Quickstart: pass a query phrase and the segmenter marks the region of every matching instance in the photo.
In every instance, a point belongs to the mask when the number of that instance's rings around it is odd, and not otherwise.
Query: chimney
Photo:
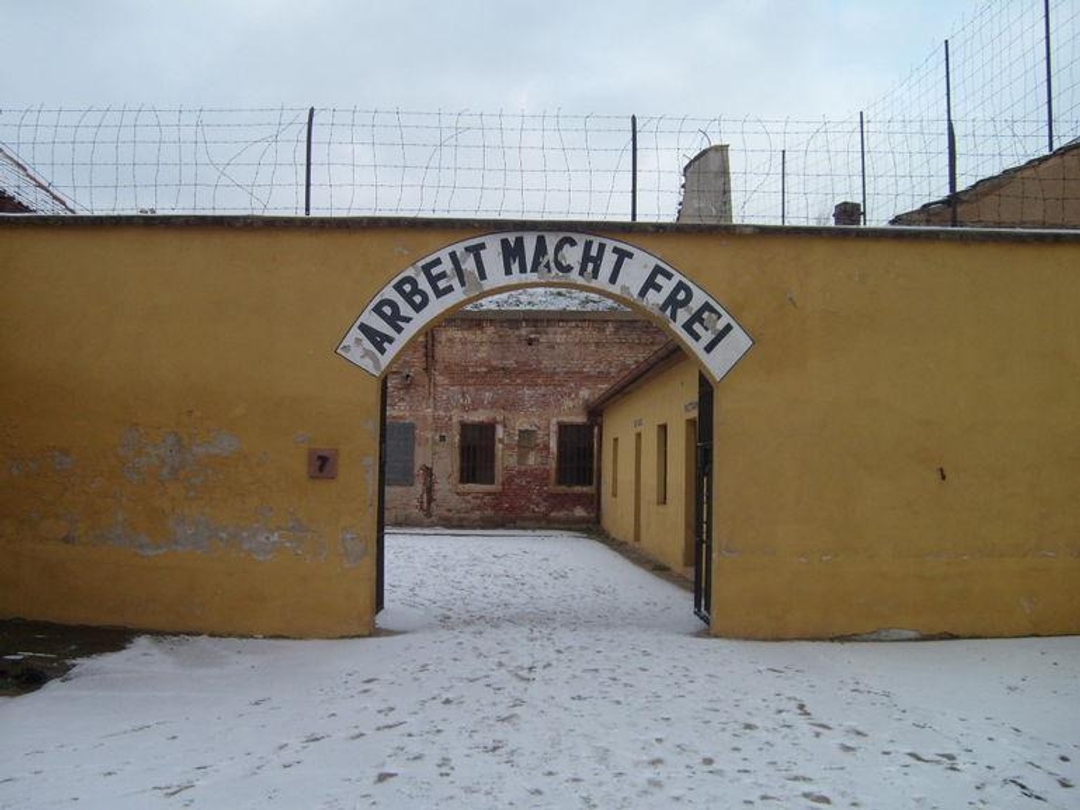
[[[684,169],[683,197],[679,207],[677,222],[696,224],[730,224],[732,220],[730,174],[727,144],[709,146],[693,158]]]
[[[860,226],[862,223],[862,211],[860,203],[848,201],[837,203],[833,210],[834,225],[839,226]]]

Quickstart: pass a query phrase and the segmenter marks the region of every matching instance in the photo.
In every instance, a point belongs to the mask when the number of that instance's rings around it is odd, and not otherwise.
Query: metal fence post
[[[637,138],[637,122],[636,115],[631,115],[631,122],[632,137],[631,148],[632,153],[631,202],[631,221],[637,222],[637,175],[638,171]]]
[[[305,216],[309,216],[311,207],[311,175],[313,122],[315,107],[310,107],[308,111],[306,141],[305,193]]]
[[[865,227],[867,220],[866,164],[865,133],[865,125],[864,112],[860,110],[859,117],[860,147],[861,173],[861,211],[862,223]]]
[[[949,187],[949,197],[951,213],[951,225],[955,227],[958,223],[958,214],[955,197],[957,190],[957,161],[955,131],[952,116],[951,79],[950,64],[949,41],[945,39],[946,108]]]
[[[786,225],[786,149],[781,149],[781,188],[780,193],[781,215],[781,225]]]
[[[1049,0],[1044,0],[1044,33],[1045,51],[1046,85],[1047,128],[1048,144],[1048,152],[1054,152],[1053,114],[1052,74],[1051,65],[1051,45],[1050,22]]]

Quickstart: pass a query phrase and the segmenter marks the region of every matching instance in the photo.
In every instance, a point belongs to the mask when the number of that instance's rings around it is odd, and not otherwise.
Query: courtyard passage
[[[0,808],[566,808],[755,807],[766,808],[1076,808],[1080,800],[1080,638],[873,643],[764,643],[710,639],[691,612],[691,595],[583,535],[565,532],[390,532],[387,547],[387,604],[378,637],[325,642],[138,635],[127,649],[91,658],[35,693],[0,700]]]

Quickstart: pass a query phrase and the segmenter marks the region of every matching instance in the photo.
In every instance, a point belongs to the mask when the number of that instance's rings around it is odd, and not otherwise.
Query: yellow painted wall
[[[713,261],[712,293],[736,315],[757,344],[716,390],[713,632],[720,635],[761,638],[832,637],[901,629],[915,634],[995,635],[1080,633],[1080,337],[1073,312],[1080,299],[1080,251],[1074,239],[966,238],[952,234],[911,240],[866,234],[855,239],[809,234],[692,237],[663,252],[667,261],[687,271]],[[623,534],[627,519],[608,508],[603,519]],[[656,392],[636,392],[644,410]]]
[[[688,424],[695,424],[698,389],[698,365],[689,359],[683,359],[675,366],[662,371],[640,387],[613,401],[603,410],[601,464],[601,525],[605,532],[624,542],[634,544],[639,550],[678,572],[692,565],[692,556],[687,558],[687,533],[687,510],[693,508],[694,479],[687,476],[686,435]],[[658,427],[665,426],[667,438],[666,487],[659,486],[663,468],[659,460],[661,444],[658,440]],[[640,487],[635,486],[637,435],[641,437]],[[635,532],[634,499],[640,495],[639,526]],[[619,444],[617,463],[613,447],[617,440]],[[612,478],[617,477],[613,494]]]
[[[477,233],[508,229],[507,223],[164,221],[84,220],[43,225],[0,219],[0,555],[0,615],[205,632],[332,636],[372,632],[378,382],[333,354],[344,331],[375,292],[402,268],[443,246]],[[942,234],[611,226],[607,230],[655,254],[708,289],[757,342],[717,388],[714,633],[748,637],[823,637],[891,629],[981,635],[1080,632],[1080,340],[1074,317],[1080,294],[1080,241],[1067,235]],[[304,458],[308,447],[337,447],[342,458],[335,481],[309,481]],[[681,450],[681,431],[670,431],[670,449]],[[632,460],[632,441],[619,454]]]
[[[452,238],[438,229],[404,232],[193,225],[34,225],[0,222],[0,371],[0,556],[0,615],[173,630],[306,636],[366,634],[373,630],[378,383],[332,353],[344,329],[388,274]],[[341,467],[337,480],[308,480],[307,449],[338,447]]]

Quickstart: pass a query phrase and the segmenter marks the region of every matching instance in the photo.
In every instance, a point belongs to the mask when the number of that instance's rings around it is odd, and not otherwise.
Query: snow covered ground
[[[379,619],[387,634],[373,639],[310,642],[143,636],[125,651],[85,660],[66,679],[27,696],[0,700],[0,808],[82,807],[99,808],[659,808],[663,807],[1080,808],[1080,638],[894,643],[756,643],[708,639],[691,613],[689,594],[648,574],[590,539],[569,533],[397,533],[388,539],[388,609]]]

